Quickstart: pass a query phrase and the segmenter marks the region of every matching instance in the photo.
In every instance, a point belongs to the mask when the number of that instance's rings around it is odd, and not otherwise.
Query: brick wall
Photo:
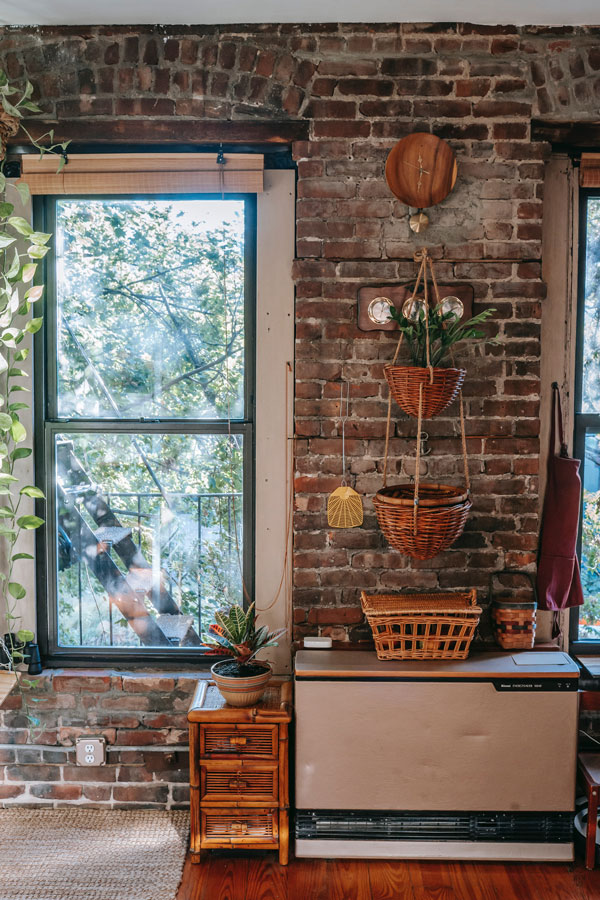
[[[36,686],[25,693],[28,710],[41,721],[30,735],[19,695],[15,692],[7,699],[0,714],[0,806],[14,805],[57,806],[67,804],[135,807],[140,805],[176,808],[189,803],[189,786],[187,712],[198,676],[163,673],[128,674],[108,672],[56,670],[35,678]],[[85,734],[105,736],[107,743],[107,765],[98,767],[80,767],[75,764],[75,740]]]
[[[358,602],[360,589],[475,587],[485,592],[489,569],[534,564],[538,525],[540,312],[545,290],[540,276],[544,164],[549,146],[531,141],[531,118],[559,121],[597,120],[600,97],[600,29],[414,24],[409,25],[306,25],[217,27],[5,29],[0,39],[3,61],[12,77],[27,75],[38,85],[45,118],[99,124],[140,122],[174,136],[189,123],[231,120],[239,134],[245,122],[307,121],[310,138],[292,146],[298,169],[296,288],[296,416],[297,452],[294,573],[294,638],[319,631],[352,642],[366,637]],[[476,312],[493,304],[497,311],[499,343],[463,353],[469,371],[465,390],[474,506],[464,535],[450,551],[427,563],[413,563],[389,549],[376,526],[370,497],[381,483],[386,405],[381,369],[392,356],[396,339],[385,333],[359,331],[356,326],[356,296],[359,286],[406,282],[414,275],[413,250],[425,242],[437,258],[439,282],[466,281],[474,286]],[[432,226],[423,238],[409,232],[405,207],[390,195],[383,177],[385,157],[396,140],[414,130],[431,131],[450,141],[458,155],[458,183],[452,194],[431,213]],[[340,483],[341,444],[335,419],[340,377],[351,381],[351,413],[346,442],[353,485],[365,496],[365,526],[351,531],[330,531],[326,523],[326,495]],[[456,409],[426,424],[433,450],[427,460],[427,478],[454,481],[460,478]],[[403,455],[414,452],[415,423],[395,411],[391,474],[405,474]],[[90,724],[89,693],[66,691],[74,703],[59,713],[66,728]],[[148,731],[148,712],[126,707],[131,693],[117,689],[122,717],[131,714]],[[116,762],[112,799],[121,803],[120,771]],[[165,790],[154,778],[148,790]],[[9,712],[8,730],[16,724]]]

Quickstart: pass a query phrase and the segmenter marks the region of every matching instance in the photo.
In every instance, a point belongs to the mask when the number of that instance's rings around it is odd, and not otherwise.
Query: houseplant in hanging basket
[[[485,310],[467,321],[461,321],[457,312],[447,301],[453,298],[447,298],[431,308],[418,300],[413,300],[401,310],[391,308],[390,315],[396,320],[411,357],[411,365],[401,366],[393,364],[385,367],[384,372],[394,399],[407,414],[418,418],[419,410],[420,389],[422,393],[422,418],[430,418],[440,413],[456,398],[465,378],[466,370],[445,365],[451,358],[451,348],[462,341],[484,339],[487,335],[478,327],[494,313],[493,309]],[[405,308],[409,313],[410,319],[403,313]]]
[[[260,700],[272,675],[272,668],[269,663],[255,660],[256,654],[263,648],[277,645],[277,640],[285,633],[286,629],[270,632],[268,626],[256,627],[255,603],[252,603],[246,611],[241,605],[236,603],[215,612],[215,621],[209,626],[208,631],[203,637],[204,646],[210,654],[221,655],[227,657],[211,666],[211,673],[220,692],[228,704],[238,707],[251,706]]]
[[[457,297],[440,298],[432,260],[424,248],[416,256],[420,266],[412,296],[404,304],[401,310],[391,307],[390,315],[398,324],[400,336],[392,364],[384,367],[384,373],[395,401],[406,413],[414,417],[431,418],[444,410],[457,397],[467,372],[463,368],[454,368],[452,347],[466,340],[485,339],[486,335],[479,327],[494,313],[494,309],[485,310],[465,322],[461,320],[464,307]],[[402,342],[407,344],[411,359],[411,365],[395,365]],[[428,290],[428,267],[431,276],[432,296]],[[422,280],[424,297],[416,296]]]

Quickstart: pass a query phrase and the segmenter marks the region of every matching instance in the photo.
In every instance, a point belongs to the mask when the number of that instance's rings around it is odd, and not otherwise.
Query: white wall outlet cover
[[[308,636],[304,638],[304,649],[330,649],[332,646],[332,638],[325,636]]]
[[[96,737],[84,736],[76,739],[76,764],[82,766],[96,766],[105,765],[106,761],[106,739],[103,737]]]

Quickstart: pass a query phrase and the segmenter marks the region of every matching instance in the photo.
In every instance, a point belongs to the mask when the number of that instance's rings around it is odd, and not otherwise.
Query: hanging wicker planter
[[[403,554],[422,560],[431,559],[451,546],[463,532],[472,504],[467,491],[446,485],[422,484],[416,499],[414,484],[382,487],[373,500],[379,526],[390,545]]]
[[[420,387],[422,384],[422,418],[429,419],[443,411],[458,395],[462,387],[466,374],[465,369],[435,367],[431,369],[408,366],[386,365],[384,371],[391,393],[395,401],[404,412],[413,417],[419,417],[419,403]]]

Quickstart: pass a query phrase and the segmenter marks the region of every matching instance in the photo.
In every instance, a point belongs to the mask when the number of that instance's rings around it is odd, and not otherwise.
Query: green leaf
[[[11,367],[8,372],[8,376],[13,377],[28,377],[28,373],[22,369],[15,367]]]
[[[26,219],[20,216],[13,216],[8,219],[9,224],[21,235],[28,237],[33,234],[34,230]]]
[[[4,191],[6,187],[6,178],[3,173],[0,173],[0,192]]]
[[[0,485],[6,485],[17,482],[18,478],[8,473],[0,473]]]
[[[10,115],[18,118],[22,118],[22,115],[18,108],[11,104],[6,98],[6,96],[2,96],[1,100],[4,110]]]
[[[21,265],[21,261],[19,253],[17,249],[15,248],[12,262],[7,270],[5,274],[7,279],[16,279],[20,270]]]
[[[27,629],[20,629],[17,633],[17,638],[20,642],[25,643],[30,642],[28,641],[33,641],[35,636],[33,632]]]
[[[25,294],[25,299],[31,303],[36,301],[40,299],[43,294],[44,288],[43,284],[30,287]]]
[[[31,244],[28,248],[28,256],[33,259],[40,259],[44,258],[49,251],[49,247],[37,244]]]
[[[17,561],[23,559],[33,560],[34,556],[28,553],[22,552],[21,552],[14,554],[12,557],[12,561]]]
[[[0,523],[0,536],[7,537],[16,537],[16,531],[10,528],[8,524]]]
[[[16,582],[9,582],[8,587],[9,592],[15,599],[19,600],[26,596],[26,589],[20,583]]]
[[[33,263],[27,263],[23,268],[21,275],[21,280],[25,283],[30,282],[34,278],[37,268],[37,264]]]
[[[30,197],[30,190],[28,185],[25,181],[21,181],[13,185],[16,189],[23,205],[27,203]]]
[[[30,352],[29,348],[23,348],[15,353],[14,356],[15,361],[21,362],[28,358]]]
[[[40,499],[45,499],[45,495],[37,486],[29,485],[24,487],[20,490],[20,494],[27,496],[31,498]]]
[[[41,108],[33,102],[28,100],[20,102],[21,107],[26,109],[31,112],[36,113],[41,112]]]
[[[25,428],[20,421],[13,421],[10,431],[12,438],[15,443],[19,443],[26,439],[27,434]]]
[[[40,329],[42,325],[43,319],[42,317],[36,317],[38,318],[33,318],[27,322],[25,326],[25,330],[30,333],[33,334],[37,333]]]
[[[0,506],[0,516],[1,518],[5,518],[12,517],[14,514],[13,510],[10,507],[6,506]]]
[[[8,202],[4,201],[0,203],[0,218],[6,218],[11,215],[14,210],[14,205]]]
[[[37,529],[39,527],[44,524],[44,520],[34,515],[27,515],[19,517],[17,520],[17,526],[24,529],[29,530]]]
[[[31,456],[32,452],[31,448],[17,448],[11,452],[10,456],[13,461]],[[11,406],[26,406],[26,404],[11,404]]]
[[[28,388],[22,385],[15,384],[10,387],[8,392],[9,394],[13,392],[30,392]]]
[[[13,423],[12,417],[6,413],[0,413],[0,430],[6,431],[10,429]]]
[[[53,235],[49,233],[35,232],[30,236],[31,241],[36,244],[43,245],[49,241],[52,236]]]
[[[5,233],[0,233],[0,249],[6,248],[14,243],[16,239],[13,237],[11,237]]]

